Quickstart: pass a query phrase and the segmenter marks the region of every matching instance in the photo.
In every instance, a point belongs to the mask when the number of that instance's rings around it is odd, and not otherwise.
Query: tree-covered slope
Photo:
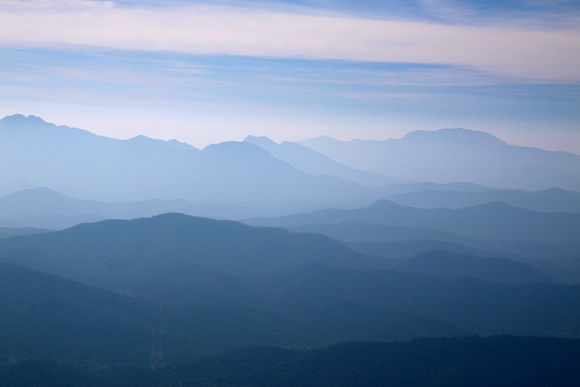
[[[106,288],[152,299],[176,302],[224,302],[228,299],[238,302],[249,302],[259,297],[252,285],[247,282],[249,278],[258,277],[284,268],[306,263],[321,262],[340,267],[359,268],[372,268],[380,266],[374,259],[352,250],[325,236],[313,234],[297,234],[274,228],[255,228],[237,222],[221,221],[175,214],[166,214],[158,216],[125,221],[111,220],[90,224],[84,224],[62,231],[6,239],[0,242],[0,256],[7,260]]]
[[[580,354],[580,343],[578,339],[499,336],[487,338],[473,337],[451,338],[425,338],[402,342],[349,342],[318,349],[300,350],[271,347],[250,347],[191,362],[169,365],[165,368],[154,370],[143,367],[105,367],[97,370],[68,364],[42,361],[27,361],[0,365],[0,378],[10,385],[69,385],[74,386],[97,385],[120,386],[309,386],[484,386],[576,386],[580,381],[580,369],[576,366]]]

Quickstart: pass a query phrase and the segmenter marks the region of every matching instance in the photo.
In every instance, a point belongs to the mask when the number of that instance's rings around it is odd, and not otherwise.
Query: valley
[[[17,385],[60,378],[74,385],[90,384],[125,385],[299,385],[373,383],[378,380],[407,385],[467,384],[471,374],[495,384],[505,376],[487,353],[501,353],[514,383],[552,377],[560,369],[562,385],[578,380],[578,372],[573,370],[580,348],[580,195],[576,176],[562,186],[551,186],[563,173],[498,187],[482,184],[481,170],[422,181],[420,172],[391,174],[336,156],[338,145],[327,140],[277,144],[267,138],[249,137],[243,142],[220,143],[201,150],[182,143],[141,138],[114,140],[69,127],[58,127],[35,117],[13,116],[0,120],[2,191],[0,207],[0,377]],[[481,163],[494,146],[509,160],[523,153],[522,164],[564,169],[567,177],[580,175],[580,156],[515,147],[478,132],[446,130],[440,133],[418,133],[401,140],[402,153],[413,140],[435,148],[467,143],[463,152],[479,149]],[[528,352],[526,371],[534,367],[536,374],[517,369],[516,355]],[[509,179],[514,170],[494,171],[498,179]],[[555,359],[540,371],[539,362],[549,356]],[[24,180],[30,188],[16,189]],[[397,367],[386,365],[397,357]]]

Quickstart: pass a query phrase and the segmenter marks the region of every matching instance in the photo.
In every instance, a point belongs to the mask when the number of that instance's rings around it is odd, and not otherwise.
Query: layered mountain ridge
[[[13,384],[61,384],[70,380],[72,385],[253,385],[286,379],[292,385],[342,380],[335,371],[325,376],[312,370],[349,362],[339,371],[358,381],[363,373],[371,385],[387,379],[377,368],[356,366],[351,359],[388,359],[385,364],[420,364],[399,377],[414,377],[434,357],[450,364],[430,373],[436,386],[450,380],[473,381],[472,374],[504,376],[506,364],[522,368],[520,357],[499,348],[513,344],[547,355],[539,336],[571,338],[547,341],[555,351],[567,351],[550,365],[571,375],[580,334],[580,204],[578,155],[512,146],[487,133],[458,129],[412,132],[400,140],[342,142],[327,137],[296,143],[276,143],[267,138],[248,136],[243,142],[229,141],[199,149],[175,140],[165,141],[139,136],[126,140],[106,138],[78,129],[50,124],[37,117],[16,115],[0,120],[0,377]],[[509,358],[500,367],[490,345]],[[399,342],[419,337],[438,337],[409,344]],[[512,381],[530,380],[528,369]],[[236,350],[211,359],[201,357],[229,350]],[[386,356],[395,348],[411,353]],[[273,347],[238,349],[258,344]],[[422,358],[415,353],[432,347]]]
[[[154,199],[182,199],[198,204],[223,204],[284,210],[288,213],[332,206],[345,208],[361,206],[396,193],[395,187],[405,182],[433,182],[439,184],[463,182],[495,187],[540,190],[556,187],[580,191],[580,157],[569,153],[546,151],[509,145],[487,133],[456,129],[448,129],[432,132],[416,131],[399,140],[374,141],[362,140],[343,142],[325,137],[293,143],[287,142],[277,144],[268,139],[249,136],[244,142],[229,142],[211,145],[202,150],[174,140],[162,141],[140,136],[127,140],[119,140],[98,136],[83,130],[50,124],[37,117],[14,115],[0,120],[0,171],[3,177],[1,196],[26,188],[47,187],[69,196],[85,200],[138,201]]]
[[[140,137],[128,140],[119,140],[97,136],[85,131],[47,123],[36,117],[11,116],[0,120],[0,171],[4,180],[2,188],[4,195],[24,188],[46,187],[80,199],[115,201],[133,201],[153,199],[184,199],[196,203],[229,204],[287,209],[297,205],[303,208],[324,202],[347,203],[376,198],[378,194],[366,187],[331,176],[312,176],[299,171],[253,144],[241,142],[230,142],[211,145],[202,150],[174,141],[163,141]]]
[[[459,274],[458,278],[444,278],[413,272],[409,264],[420,265],[421,255],[401,269],[407,273],[388,270],[379,259],[356,252],[329,238],[316,234],[297,234],[275,228],[254,228],[237,222],[212,220],[176,214],[124,221],[111,220],[78,226],[62,231],[0,239],[0,260],[13,265],[21,265],[142,299],[172,305],[211,306],[215,308],[245,307],[259,310],[261,314],[291,321],[298,328],[297,336],[285,335],[286,342],[319,344],[348,339],[379,339],[411,337],[420,335],[497,334],[563,334],[578,336],[579,286],[539,282],[538,273],[521,265],[512,265],[520,277],[533,276],[519,285],[487,282]],[[468,263],[470,258],[447,255],[447,259]],[[485,267],[486,261],[479,259],[474,264]],[[499,267],[496,259],[489,267]],[[506,266],[510,263],[503,259],[499,264]]]
[[[464,129],[443,129],[435,131],[414,131],[399,139],[391,139],[383,141],[365,140],[342,141],[325,136],[297,142],[350,167],[374,173],[378,173],[408,180],[444,183],[452,181],[467,181],[486,186],[535,190],[540,190],[556,187],[575,190],[580,190],[580,156],[571,153],[548,151],[542,149],[510,145],[488,133]]]

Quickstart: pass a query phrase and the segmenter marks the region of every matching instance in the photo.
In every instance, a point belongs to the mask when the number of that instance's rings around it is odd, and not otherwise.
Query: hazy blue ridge
[[[0,239],[15,236],[30,235],[42,233],[51,231],[52,230],[33,228],[28,227],[22,228],[18,228],[0,227]]]
[[[2,194],[6,195],[27,188],[45,187],[77,199],[116,202],[134,202],[154,199],[173,200],[180,199],[199,205],[220,205],[239,206],[232,210],[200,207],[198,214],[232,218],[247,215],[244,209],[256,208],[255,214],[270,211],[297,212],[328,207],[357,207],[391,195],[420,190],[449,190],[486,191],[490,188],[477,187],[474,183],[488,186],[541,189],[557,186],[571,190],[578,180],[575,155],[510,146],[491,139],[489,135],[463,130],[450,130],[432,133],[424,132],[410,137],[401,143],[417,149],[418,154],[404,149],[405,157],[399,157],[395,151],[381,148],[379,154],[394,158],[390,160],[375,159],[376,164],[395,169],[399,175],[386,174],[405,181],[429,181],[433,183],[388,184],[379,176],[341,165],[301,145],[285,143],[274,146],[267,141],[254,138],[244,142],[232,141],[211,145],[202,150],[176,141],[162,141],[140,136],[127,140],[119,140],[98,136],[82,130],[48,123],[37,117],[16,115],[0,119],[0,172],[3,177]],[[506,184],[496,181],[482,181],[487,176],[504,176]],[[533,170],[534,187],[529,182],[522,168]],[[422,175],[411,173],[413,168],[433,168]],[[508,156],[500,157],[493,153],[498,149],[509,149]],[[544,175],[554,179],[564,178],[567,173],[567,180],[547,182]],[[454,174],[458,167],[470,170],[465,174]],[[470,156],[465,159],[454,157],[458,151]],[[365,157],[373,158],[373,152],[364,150]],[[444,179],[437,174],[444,172],[452,174]],[[547,206],[548,212],[563,209]],[[389,140],[385,144],[397,143],[402,140]],[[373,188],[361,185],[364,179]],[[363,159],[354,152],[348,151],[356,158]],[[429,159],[431,153],[436,154],[434,161]],[[535,210],[540,207],[536,198]],[[446,149],[447,144],[455,150]]]
[[[552,188],[547,190],[537,191],[509,190],[490,190],[482,192],[430,190],[410,192],[391,195],[385,197],[398,204],[419,208],[461,208],[493,202],[501,201],[512,206],[543,212],[561,212],[580,213],[580,192]]]
[[[394,179],[383,175],[373,174],[352,168],[337,162],[305,146],[286,141],[278,144],[265,137],[247,136],[244,141],[257,145],[270,153],[275,157],[280,159],[288,163],[294,167],[306,173],[313,175],[331,175],[346,180],[353,181],[362,185],[378,187],[401,182],[397,179]]]
[[[169,212],[178,212],[191,215],[234,220],[257,216],[272,216],[286,214],[290,209],[270,209],[229,204],[194,203],[181,199],[164,200],[160,199],[131,202],[108,202],[74,199],[50,189],[41,187],[19,191],[0,197],[0,227],[31,227],[55,230],[67,228],[80,223],[95,222],[109,218],[118,219],[129,219],[156,215]],[[556,189],[532,192],[526,191],[492,190],[481,187],[458,183],[441,185],[425,183],[418,184],[400,184],[383,187],[380,191],[398,192],[387,197],[391,200],[413,207],[437,207],[460,208],[473,204],[486,203],[495,199],[504,199],[510,202],[513,206],[547,212],[578,212],[578,192]],[[469,189],[472,191],[455,191],[455,189]],[[430,187],[428,191],[422,190]]]
[[[280,211],[226,204],[195,204],[182,199],[173,199],[169,200],[155,199],[133,202],[109,202],[73,199],[53,190],[41,187],[42,188],[27,189],[15,192],[0,198],[0,213],[3,217],[0,221],[0,225],[14,226],[42,227],[54,230],[58,230],[68,228],[80,223],[94,222],[106,219],[129,219],[157,215],[170,212],[177,212],[191,215],[218,218],[239,218],[261,214],[266,215],[279,214]]]
[[[307,202],[284,208],[266,208],[258,206],[246,206],[224,203],[193,203],[183,199],[154,199],[130,202],[114,202],[74,199],[46,187],[40,187],[17,191],[0,197],[0,226],[7,227],[27,227],[44,228],[54,230],[67,228],[80,223],[93,222],[109,218],[118,219],[129,219],[156,215],[169,212],[177,212],[190,215],[234,220],[258,216],[274,216],[287,214],[303,210],[307,207],[314,206],[313,209],[328,206],[322,201],[317,203]],[[382,187],[377,195],[406,193],[424,189],[439,190],[448,190],[459,189],[485,192],[486,188],[464,183],[447,184],[443,185],[428,183],[416,183],[414,184],[399,184]]]
[[[444,129],[436,131],[414,131],[399,139],[391,139],[383,141],[371,140],[355,140],[344,142],[325,136],[297,142],[327,156],[336,161],[354,168],[408,180],[438,182],[468,181],[486,186],[535,190],[541,190],[556,187],[580,191],[580,156],[570,153],[509,145],[488,133],[462,129]]]
[[[575,243],[580,232],[580,214],[562,213],[542,213],[510,206],[502,202],[495,202],[459,209],[438,208],[434,209],[422,209],[399,205],[391,201],[380,200],[365,208],[348,210],[330,209],[275,218],[263,218],[247,220],[248,224],[293,227],[310,224],[329,224],[345,222],[354,220],[396,226],[427,228],[472,238],[491,240],[500,240],[533,241],[551,243]]]
[[[226,141],[199,149],[175,140],[165,141],[139,136],[126,140],[109,139],[80,129],[50,124],[35,116],[13,115],[0,121],[0,384],[105,385],[354,385],[528,385],[535,382],[578,385],[577,359],[580,317],[580,155],[510,145],[487,133],[461,129],[412,132],[400,140],[342,142],[328,137],[278,144],[265,137],[248,136],[244,141]]]
[[[27,117],[17,115],[0,119],[0,172],[3,176],[2,195],[26,188],[47,187],[74,198],[111,201],[139,201],[153,199],[182,199],[195,203],[240,205],[267,208],[319,208],[323,204],[348,204],[366,202],[379,195],[375,190],[331,176],[312,176],[298,170],[255,145],[243,142],[228,142],[211,145],[202,150],[174,141],[153,140],[142,136],[128,140],[118,140],[94,135],[88,132],[68,127],[58,127],[33,116]]]

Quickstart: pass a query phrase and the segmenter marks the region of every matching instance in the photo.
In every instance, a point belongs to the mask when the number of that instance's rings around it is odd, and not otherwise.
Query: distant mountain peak
[[[5,200],[13,198],[48,198],[61,200],[64,199],[70,199],[61,193],[46,187],[39,187],[37,188],[31,188],[18,191],[8,194],[1,199]]]
[[[0,121],[21,122],[28,120],[29,121],[33,121],[37,122],[46,123],[42,118],[32,115],[27,116],[20,114],[16,114],[8,116],[7,116],[1,119]]]
[[[509,210],[516,211],[524,211],[529,212],[533,210],[524,209],[513,206],[505,202],[500,200],[490,202],[471,206],[465,208],[465,210],[474,209],[488,211],[505,211]]]
[[[266,144],[276,144],[274,141],[269,138],[265,136],[258,136],[248,135],[244,140],[244,142],[246,142],[259,145]]]
[[[502,144],[507,145],[504,141],[487,132],[461,128],[444,128],[436,130],[416,130],[408,133],[399,139],[375,140],[377,139],[355,139],[348,141],[344,141],[325,135],[301,141],[297,141],[296,143],[307,145],[310,143],[357,143],[361,142],[366,143],[380,143],[396,141],[401,141],[405,142],[414,141],[431,141],[439,139],[449,141],[460,141],[480,143],[484,141],[488,143]]]
[[[139,135],[124,141],[126,141],[134,145],[143,146],[152,146],[160,144],[168,145],[174,148],[178,148],[188,150],[192,150],[199,151],[199,149],[192,146],[184,142],[181,142],[175,139],[169,140],[154,139],[143,135]]]
[[[367,208],[372,209],[399,209],[407,207],[407,206],[400,205],[390,200],[386,199],[383,199],[376,201]]]
[[[127,141],[136,141],[134,142],[141,141],[146,141],[151,140],[151,138],[144,135],[138,135],[136,136],[131,138]]]
[[[56,126],[53,124],[48,123],[41,118],[33,115],[26,116],[21,114],[16,114],[8,116],[1,119],[0,122],[6,125],[15,125],[19,126],[26,125],[47,125]]]
[[[403,141],[431,141],[435,140],[456,141],[481,145],[482,143],[507,145],[507,143],[491,134],[486,132],[462,128],[446,128],[433,131],[417,130],[409,133],[400,139]]]
[[[41,133],[44,135],[49,135],[56,133],[61,136],[65,135],[82,136],[86,136],[101,137],[86,130],[71,127],[64,125],[58,125],[45,121],[41,118],[33,115],[25,116],[21,114],[16,114],[11,116],[7,116],[0,120],[0,130],[4,133],[25,133],[31,136]]]
[[[326,142],[344,142],[344,141],[336,139],[336,138],[326,135],[321,135],[323,136],[319,136],[303,140],[299,141],[296,141],[296,143],[303,144],[301,143],[313,141]]]
[[[207,153],[212,153],[216,152],[225,151],[229,153],[257,153],[264,154],[268,153],[258,146],[254,144],[249,142],[231,141],[226,141],[215,144],[211,144],[205,147],[203,151]]]

